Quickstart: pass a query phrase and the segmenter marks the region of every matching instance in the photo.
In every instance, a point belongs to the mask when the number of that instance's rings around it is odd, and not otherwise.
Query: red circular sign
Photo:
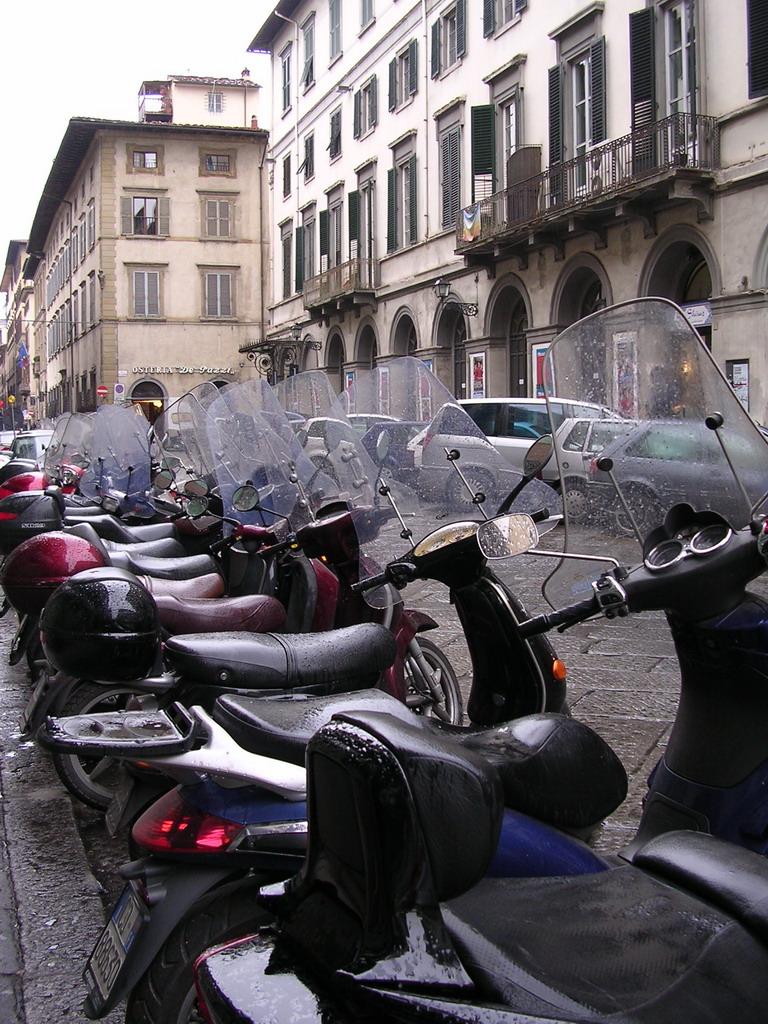
[[[100,397],[106,397],[108,394],[108,387],[105,385],[99,385],[96,390],[97,395]]]

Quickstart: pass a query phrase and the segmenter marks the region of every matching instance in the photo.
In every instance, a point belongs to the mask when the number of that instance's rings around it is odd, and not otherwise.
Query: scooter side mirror
[[[546,465],[552,456],[554,449],[553,438],[551,434],[546,434],[535,440],[526,453],[523,464],[523,474],[525,478],[531,479],[537,475]]]
[[[184,493],[191,498],[201,498],[207,496],[209,488],[206,482],[201,479],[196,479],[192,480],[188,480],[184,485]]]
[[[488,559],[502,558],[525,553],[538,544],[539,536],[535,523],[530,515],[515,513],[492,519],[480,525],[477,530],[477,541],[483,555]]]
[[[240,512],[244,512],[251,511],[259,505],[260,497],[258,489],[252,485],[246,484],[236,489],[233,494],[232,499],[232,505],[234,509]]]
[[[197,518],[204,515],[209,510],[209,499],[205,496],[190,498],[184,505],[185,513],[191,518]]]

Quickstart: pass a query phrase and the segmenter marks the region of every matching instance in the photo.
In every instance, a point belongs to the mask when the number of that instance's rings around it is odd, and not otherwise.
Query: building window
[[[229,160],[229,156],[224,154],[207,154],[205,158],[205,166],[207,171],[212,172],[229,172],[230,167]]]
[[[89,275],[88,288],[88,321],[90,326],[96,325],[96,280],[95,271]]]
[[[134,169],[157,169],[158,165],[157,152],[153,150],[134,150],[132,156],[132,165]]]
[[[331,161],[341,155],[341,109],[338,109],[331,114],[330,123],[330,137],[328,149]]]
[[[768,95],[768,3],[764,0],[747,0],[748,58],[748,93],[751,98]]]
[[[528,0],[483,0],[483,32],[485,37],[492,35],[497,29],[501,29],[519,17],[521,13],[528,5]]]
[[[320,213],[320,244],[321,272],[327,269],[341,265],[343,261],[343,197],[339,191],[334,190],[334,194],[329,197],[328,209]]]
[[[388,171],[388,183],[387,251],[391,252],[414,243],[417,239],[417,219],[416,215],[417,203],[416,154],[408,154],[396,159],[395,166]]]
[[[450,7],[443,15],[432,24],[431,33],[431,77],[436,78],[443,72],[455,66],[466,53],[466,0],[457,0],[454,6]]]
[[[389,64],[389,110],[395,110],[406,104],[417,91],[418,83],[418,49],[416,40],[412,40]]]
[[[305,137],[304,150],[304,160],[299,170],[303,171],[305,183],[314,177],[314,135],[312,134]]]
[[[353,134],[356,139],[365,135],[375,127],[378,119],[378,89],[377,76],[373,75],[354,95]]]
[[[204,300],[205,318],[229,318],[233,316],[232,274],[228,272],[205,272],[204,277],[205,296]]]
[[[316,271],[315,248],[315,241],[316,221],[314,207],[313,209],[304,213],[302,220],[302,280],[306,281],[315,276]]]
[[[293,259],[292,248],[293,226],[291,221],[281,226],[281,254],[282,288],[282,299],[288,299],[292,293],[292,275]]]
[[[207,93],[207,109],[208,113],[222,113],[224,109],[224,97],[222,91],[212,91]]]
[[[199,152],[199,172],[200,176],[236,177],[236,149],[227,149],[221,148],[214,150],[201,148]]]
[[[94,247],[96,238],[95,221],[95,206],[92,201],[89,205],[87,212],[87,242],[89,251]]]
[[[605,39],[600,37],[569,61],[549,69],[549,160],[552,165],[575,156],[584,156],[590,148],[606,139]],[[586,176],[587,169],[585,160],[580,173]]]
[[[683,0],[664,10],[665,34],[665,50],[667,114],[695,113],[694,93],[695,85],[695,39],[693,9],[689,0]]]
[[[122,224],[121,233],[125,235],[164,236],[169,235],[169,200],[164,197],[142,196],[121,197],[121,218]]]
[[[496,190],[496,161],[495,132],[496,108],[491,104],[475,106],[471,110],[471,161],[472,183],[472,201],[475,202],[493,195]]]
[[[440,148],[441,228],[447,228],[455,226],[456,220],[460,207],[461,191],[460,156],[461,131],[459,126],[455,126],[441,133],[439,142]]]
[[[283,52],[280,57],[281,63],[281,70],[282,108],[283,114],[291,108],[291,49],[290,44]]]
[[[230,199],[206,198],[203,200],[204,216],[204,233],[207,238],[228,238],[232,236],[233,204]]]
[[[334,60],[342,53],[342,44],[341,34],[342,30],[341,21],[341,0],[329,0],[329,45],[330,61]]]
[[[361,29],[363,29],[369,25],[374,19],[374,5],[373,0],[361,0]]]
[[[301,85],[305,90],[311,86],[315,81],[314,68],[315,47],[314,46],[314,15],[307,20],[302,29],[304,53],[304,62],[301,79]]]
[[[356,242],[358,246],[358,254],[362,259],[371,261],[376,259],[375,229],[376,225],[375,196],[375,183],[372,177],[360,182],[359,191]]]
[[[156,317],[160,316],[160,273],[156,270],[132,270],[132,316],[141,318]]]
[[[282,169],[282,193],[284,198],[290,196],[292,191],[291,168],[291,155],[289,154],[283,158]]]

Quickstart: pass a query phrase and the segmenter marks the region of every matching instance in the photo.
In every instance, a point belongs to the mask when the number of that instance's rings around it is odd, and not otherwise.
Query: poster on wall
[[[355,371],[346,371],[345,378],[345,388],[349,388],[349,386],[353,384],[355,380]]]
[[[613,393],[611,397],[611,404],[613,408],[625,416],[633,418],[638,415],[638,387],[636,350],[637,334],[633,331],[614,332],[612,336],[614,351],[614,370]]]
[[[747,410],[749,407],[749,359],[741,360],[726,360],[726,376],[734,391],[737,397]]]
[[[545,398],[544,371],[544,361],[550,344],[542,344],[534,345],[532,349],[532,378],[534,382],[534,396],[538,398]]]
[[[485,384],[485,353],[475,353],[470,356],[471,398],[482,398],[486,397]]]

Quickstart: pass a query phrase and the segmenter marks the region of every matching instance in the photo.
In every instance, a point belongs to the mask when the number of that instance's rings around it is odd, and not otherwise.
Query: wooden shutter
[[[362,90],[359,90],[354,93],[353,108],[353,138],[358,139],[361,133],[361,110],[363,98]]]
[[[166,197],[162,197],[158,199],[158,234],[165,236],[170,235],[170,200]]]
[[[219,283],[219,316],[232,316],[232,304],[231,275],[227,274],[218,274]]]
[[[590,86],[592,98],[590,136],[590,144],[594,145],[606,139],[606,76],[605,53],[605,37],[600,37],[591,44],[589,57],[590,77]]]
[[[483,36],[487,37],[493,34],[495,30],[495,10],[496,0],[483,0]]]
[[[462,58],[466,53],[466,0],[457,0],[456,9],[457,45],[457,57]]]
[[[148,316],[158,316],[160,311],[159,306],[159,272],[156,271],[146,272],[146,312]]]
[[[319,252],[322,266],[323,257],[328,257],[329,251],[329,211],[326,209],[319,212]]]
[[[495,107],[491,104],[471,107],[471,140],[472,200],[492,194],[495,190]],[[487,185],[490,176],[490,189]]]
[[[655,12],[652,7],[629,14],[630,50],[630,74],[631,126],[632,130],[651,124],[656,120],[655,57],[655,21]]]
[[[132,197],[120,197],[121,223],[121,234],[128,235],[133,234],[132,211]]]
[[[134,271],[133,276],[134,291],[133,312],[133,316],[144,316],[146,309],[146,274],[142,271]]]
[[[350,249],[354,241],[356,244],[359,239],[359,193],[356,189],[348,193],[348,228],[350,245]]]
[[[388,109],[391,111],[395,110],[397,103],[397,60],[396,58],[389,62],[389,92]]]
[[[393,167],[387,170],[387,252],[391,253],[397,248],[396,225],[396,171]]]
[[[549,69],[548,76],[549,104],[549,164],[555,164],[562,162],[564,158],[563,111],[563,93],[564,67],[559,64]]]
[[[370,87],[370,120],[371,126],[377,124],[378,120],[378,80],[377,75],[374,75],[371,80]]]
[[[413,95],[417,92],[418,86],[418,45],[416,40],[412,40],[409,44],[408,48],[409,60],[409,81],[408,86],[409,96]]]
[[[441,33],[441,26],[439,18],[431,25],[431,78],[435,79],[439,76],[441,68],[440,39]]]
[[[515,0],[514,5],[515,13],[518,14],[523,10],[527,8],[528,4],[528,0]]]
[[[455,128],[445,133],[441,140],[441,196],[442,200],[441,227],[447,228],[454,224],[459,209],[460,191],[459,156],[459,129]]]
[[[418,193],[416,169],[416,156],[414,153],[409,160],[409,170],[410,190],[409,201],[410,235],[408,239],[408,243],[415,243],[418,239],[419,235],[417,221],[418,197]]]
[[[768,0],[747,0],[748,57],[748,96],[755,97],[768,95]]]
[[[295,291],[300,292],[303,287],[303,228],[297,227],[295,233]]]

